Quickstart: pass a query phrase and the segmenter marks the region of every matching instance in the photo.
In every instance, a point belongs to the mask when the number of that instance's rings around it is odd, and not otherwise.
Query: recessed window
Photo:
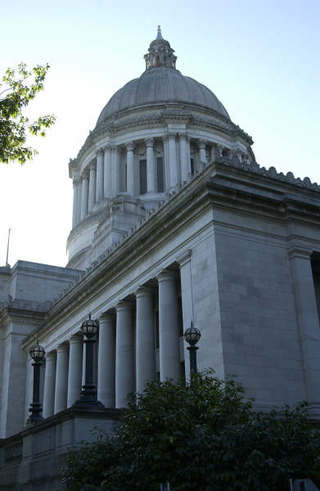
[[[194,160],[192,157],[190,160],[191,170],[191,174],[194,174]]]
[[[142,159],[139,161],[140,179],[140,194],[145,194],[147,191],[147,176],[146,159]]]
[[[163,157],[157,157],[157,188],[158,192],[164,192],[164,172]]]

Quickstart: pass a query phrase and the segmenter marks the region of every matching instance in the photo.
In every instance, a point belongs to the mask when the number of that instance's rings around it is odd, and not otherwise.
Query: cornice
[[[6,320],[17,318],[26,320],[30,320],[40,322],[44,320],[47,313],[51,304],[51,302],[36,303],[36,302],[17,300],[11,300],[0,305],[0,323]]]

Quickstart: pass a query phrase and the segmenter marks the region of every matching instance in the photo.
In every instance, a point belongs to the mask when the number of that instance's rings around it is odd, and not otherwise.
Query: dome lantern
[[[146,64],[146,70],[148,70],[157,67],[166,67],[176,69],[176,61],[177,57],[174,55],[174,51],[167,40],[163,39],[160,26],[158,26],[157,36],[155,40],[151,42],[149,47],[148,52],[144,57]]]

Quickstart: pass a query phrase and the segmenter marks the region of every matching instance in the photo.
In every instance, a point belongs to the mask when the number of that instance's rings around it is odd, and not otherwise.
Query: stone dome
[[[174,68],[163,66],[156,66],[148,69],[138,78],[129,82],[114,94],[102,111],[98,119],[97,125],[115,115],[120,111],[152,104],[181,103],[191,104],[208,108],[215,111],[226,118],[230,119],[228,114],[222,103],[218,99],[211,90],[202,84],[191,78],[183,75],[179,71]]]

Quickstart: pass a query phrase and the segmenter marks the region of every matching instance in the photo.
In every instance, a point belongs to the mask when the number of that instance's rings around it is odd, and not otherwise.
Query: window
[[[122,167],[122,172],[121,187],[121,191],[126,192],[127,190],[127,163],[124,163]]]
[[[164,192],[164,172],[163,157],[157,157],[157,188],[158,192]]]
[[[192,157],[190,160],[191,170],[191,174],[194,174],[194,160]]]
[[[140,169],[139,167],[140,173],[140,194],[145,194],[147,191],[147,174],[146,161],[147,160],[143,159],[139,161]]]

